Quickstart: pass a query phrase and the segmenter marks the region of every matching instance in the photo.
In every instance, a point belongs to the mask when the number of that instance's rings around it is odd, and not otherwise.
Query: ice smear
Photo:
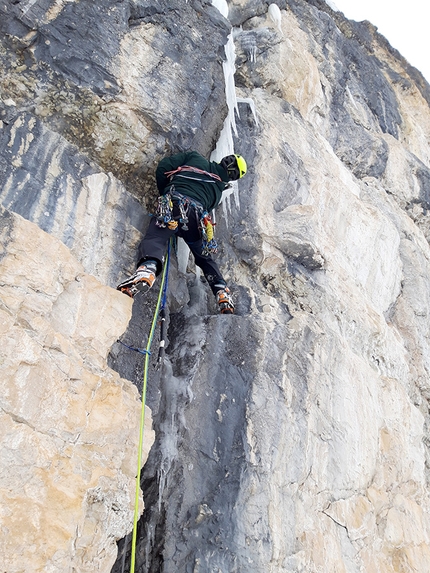
[[[205,293],[201,279],[201,269],[196,266],[195,269],[195,281],[194,285],[190,290],[190,306],[196,305],[200,316],[207,313],[207,301]],[[192,397],[192,390],[191,395]]]
[[[224,157],[234,153],[233,131],[237,135],[235,119],[235,113],[239,114],[234,80],[236,55],[233,37],[235,31],[231,31],[225,49],[226,59],[223,63],[223,67],[225,80],[225,90],[228,109],[228,114],[226,118],[215,149],[212,153],[210,159],[218,162]],[[237,188],[237,182],[232,182],[231,187],[223,193],[222,203],[225,220],[228,221],[225,201]]]
[[[235,120],[235,111],[238,112],[236,93],[236,89],[234,76],[236,69],[235,65],[236,55],[235,46],[233,36],[233,32],[231,32],[228,39],[225,49],[226,59],[223,63],[223,69],[225,80],[226,97],[228,109],[228,116],[231,127],[236,135],[237,135]]]
[[[158,494],[158,511],[160,511],[163,499],[163,495],[166,483],[167,476],[174,460],[178,457],[177,448],[178,434],[177,430],[167,417],[165,421],[160,427],[158,431],[162,433],[162,438],[160,446],[160,449],[162,460],[157,470]],[[172,401],[176,404],[176,399]]]
[[[224,122],[224,125],[215,149],[212,153],[210,159],[219,162],[225,156],[233,153],[234,149],[232,131],[237,135],[235,120],[235,112],[238,112],[235,83],[234,82],[234,75],[236,70],[235,65],[236,54],[233,37],[233,33],[230,33],[225,49],[226,59],[223,63],[223,67],[225,82],[225,90],[228,109],[228,114]]]
[[[183,380],[177,378],[173,375],[171,363],[166,358],[163,368],[163,375],[164,391],[168,397],[164,414],[164,418],[158,430],[160,437],[160,450],[161,460],[157,472],[157,480],[159,488],[158,507],[160,512],[167,476],[174,460],[177,458],[178,452],[177,444],[178,440],[178,430],[175,423],[175,419],[179,408],[180,398],[183,393]]]
[[[146,533],[145,535],[146,539],[145,548],[145,563],[146,571],[150,570],[149,569],[149,558],[153,544],[155,535],[155,528],[154,524],[150,523],[146,523],[145,529]],[[121,572],[124,573],[124,571]]]
[[[281,34],[283,33],[282,30],[282,17],[280,9],[277,4],[273,3],[268,7],[268,12],[269,16],[276,26]]]
[[[180,273],[186,274],[190,251],[188,246],[182,238],[178,238],[177,245],[177,255],[178,269]]]
[[[225,18],[228,18],[228,14],[229,10],[228,8],[227,1],[225,0],[212,0],[212,5],[216,7]]]
[[[249,53],[250,61],[252,62],[256,62],[257,54],[257,48],[256,44],[249,47]]]
[[[189,313],[198,316],[204,316],[208,314],[208,302],[205,290],[201,281],[197,279],[194,283],[193,287],[190,291],[190,304],[188,308],[191,312]]]

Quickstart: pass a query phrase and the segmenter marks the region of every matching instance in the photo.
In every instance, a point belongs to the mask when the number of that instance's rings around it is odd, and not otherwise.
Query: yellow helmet
[[[235,154],[237,165],[239,169],[240,174],[240,178],[241,178],[246,174],[247,170],[247,165],[245,160],[242,156],[238,155]]]
[[[236,180],[242,177],[246,174],[247,170],[247,166],[245,161],[243,157],[239,155],[233,154],[223,158],[220,163],[224,168],[227,172],[230,180]]]

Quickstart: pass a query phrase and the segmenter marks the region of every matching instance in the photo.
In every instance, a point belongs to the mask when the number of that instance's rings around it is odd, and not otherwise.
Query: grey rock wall
[[[29,2],[25,0],[19,2],[2,1],[0,8],[5,63],[8,67],[8,77],[2,81],[3,107],[2,114],[9,122],[17,109],[27,109],[43,121],[53,131],[61,135],[84,151],[106,171],[110,171],[122,181],[133,194],[141,197],[147,177],[162,154],[184,147],[199,147],[206,153],[212,148],[222,122],[223,103],[217,104],[223,96],[224,90],[221,62],[228,27],[218,11],[206,3],[156,2],[107,0],[96,4],[90,1],[70,2]],[[176,105],[174,95],[180,98],[181,106]],[[17,106],[7,105],[9,99]]]
[[[321,0],[276,1],[280,14],[267,2],[239,0],[228,2],[230,22],[208,1],[171,2],[131,1],[78,1],[0,2],[0,61],[7,72],[1,78],[0,193],[2,205],[46,231],[108,289],[134,267],[136,249],[154,201],[154,166],[165,153],[194,148],[208,156],[215,146],[227,113],[223,75],[224,47],[232,24],[236,55],[236,86],[239,99],[235,150],[247,157],[249,172],[217,211],[218,259],[237,301],[236,316],[218,316],[212,295],[190,261],[186,272],[173,253],[170,274],[167,357],[162,371],[155,371],[156,351],[151,358],[147,401],[154,419],[155,441],[142,475],[145,511],[139,525],[136,570],[144,572],[374,572],[428,571],[430,537],[428,444],[430,259],[428,222],[430,113],[428,83],[368,23],[351,23]],[[96,555],[106,549],[102,513],[90,517],[102,533],[96,542],[83,539],[78,560],[70,544],[70,562],[81,571],[111,570],[114,558],[113,543],[130,526],[108,527],[109,555],[103,564],[85,556],[85,542]],[[157,295],[155,290],[133,302],[131,319],[121,340],[134,346],[144,347]],[[110,367],[141,390],[143,358],[113,341],[124,328],[117,322],[108,361]],[[120,541],[115,573],[129,566],[129,535]],[[8,573],[20,569],[11,559]]]

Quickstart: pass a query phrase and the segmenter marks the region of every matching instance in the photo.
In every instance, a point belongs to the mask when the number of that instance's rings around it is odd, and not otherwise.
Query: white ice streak
[[[280,9],[277,4],[273,3],[269,6],[268,10],[268,14],[271,19],[274,23],[282,35],[282,17]]]
[[[189,256],[190,251],[188,246],[182,238],[179,238],[177,242],[177,255],[178,269],[180,273],[186,274]]]
[[[167,477],[173,462],[177,457],[178,451],[177,447],[178,437],[178,433],[175,423],[175,419],[178,415],[180,400],[183,393],[183,381],[173,376],[172,367],[170,361],[166,359],[164,363],[164,389],[169,397],[164,414],[164,419],[159,427],[160,443],[159,451],[161,455],[161,459],[157,471],[157,479],[159,487],[158,502],[158,507],[160,512]]]
[[[225,50],[226,59],[223,63],[223,68],[225,83],[225,91],[228,110],[228,114],[215,149],[211,155],[211,161],[219,161],[225,156],[233,153],[234,149],[232,129],[237,136],[235,117],[235,112],[238,112],[236,92],[234,76],[236,69],[235,65],[236,55],[234,41],[233,32],[229,35]]]
[[[229,10],[228,8],[227,1],[225,0],[212,0],[212,5],[216,7],[225,18],[228,18],[228,14]]]
[[[226,118],[215,149],[212,153],[210,159],[213,161],[219,162],[224,157],[234,153],[233,131],[237,137],[237,131],[235,119],[235,113],[238,113],[238,109],[234,76],[236,70],[235,66],[236,54],[232,31],[229,36],[225,49],[226,59],[223,63],[223,67],[225,82],[225,91],[228,110],[228,114]],[[224,215],[226,215],[224,201],[237,187],[237,182],[232,182],[231,188],[223,193],[223,197],[222,201],[224,210]]]
[[[237,137],[237,132],[235,114],[239,117],[238,102],[246,103],[250,106],[256,125],[258,125],[258,121],[253,100],[250,98],[237,98],[234,77],[236,69],[235,65],[236,55],[234,40],[234,36],[238,34],[238,29],[232,28],[225,49],[226,60],[223,63],[223,67],[225,82],[225,89],[228,114],[226,118],[216,146],[209,159],[218,162],[224,157],[234,153],[233,131]],[[237,208],[239,205],[239,198],[238,185],[237,181],[230,182],[230,188],[223,193],[221,202],[226,223],[228,224],[228,212],[231,207],[231,195],[233,194]],[[212,212],[213,219],[215,222],[215,213]],[[279,8],[275,5],[279,12],[279,19],[280,15]]]
[[[236,136],[237,134],[235,119],[235,111],[238,112],[237,102],[235,82],[234,77],[236,69],[235,65],[236,55],[233,33],[230,33],[225,49],[226,59],[223,63],[223,67],[225,82],[226,99],[228,108],[228,121]]]
[[[194,316],[202,316],[207,314],[208,301],[207,300],[207,294],[200,279],[201,275],[199,267],[196,266],[196,273],[195,280],[189,287],[189,293],[190,299],[188,307],[184,311],[187,317]],[[189,385],[187,389],[190,400],[192,400],[193,396],[192,390]],[[185,426],[185,417],[183,423]]]

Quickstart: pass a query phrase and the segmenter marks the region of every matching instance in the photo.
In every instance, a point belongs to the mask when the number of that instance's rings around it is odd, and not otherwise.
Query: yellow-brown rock
[[[127,326],[131,311],[131,300],[84,273],[83,267],[62,243],[19,216],[1,209],[2,248],[0,258],[1,305],[0,362],[1,366],[0,481],[0,559],[2,569],[10,573],[26,572],[109,571],[116,557],[116,541],[130,531],[133,518],[140,414],[140,400],[136,388],[106,366],[106,358],[111,345]],[[144,460],[153,440],[149,410],[146,417]]]

